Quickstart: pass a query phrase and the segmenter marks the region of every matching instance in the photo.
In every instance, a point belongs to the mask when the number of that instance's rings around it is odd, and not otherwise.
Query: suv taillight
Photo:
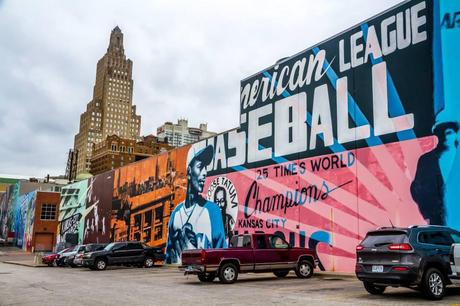
[[[356,251],[360,251],[364,249],[365,248],[361,245],[357,245],[356,247]]]
[[[399,244],[392,244],[388,246],[388,249],[395,251],[409,251],[413,250],[412,246],[410,244],[406,243],[403,243]]]

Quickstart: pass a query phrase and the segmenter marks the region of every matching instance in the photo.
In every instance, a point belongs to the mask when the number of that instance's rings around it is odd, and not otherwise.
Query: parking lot
[[[433,302],[426,301],[417,292],[406,289],[391,288],[382,296],[371,296],[364,291],[360,282],[353,278],[332,274],[321,274],[307,280],[297,279],[292,272],[286,279],[278,279],[271,274],[241,274],[237,283],[230,285],[222,285],[216,281],[211,284],[200,283],[194,276],[186,277],[175,268],[155,267],[150,269],[117,267],[109,268],[105,271],[93,271],[83,268],[67,268],[29,267],[4,263],[0,263],[0,305],[120,305],[263,305],[272,304],[289,305],[293,304],[304,305],[433,305]],[[446,298],[441,302],[436,302],[436,305],[452,305],[460,302],[460,288],[452,288],[448,290]]]

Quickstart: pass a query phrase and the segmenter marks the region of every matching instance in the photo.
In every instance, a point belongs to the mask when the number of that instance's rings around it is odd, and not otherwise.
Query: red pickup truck
[[[288,274],[290,270],[294,270],[296,274],[299,278],[308,278],[312,276],[315,267],[317,263],[317,256],[314,250],[306,248],[291,247],[284,239],[276,235],[256,233],[258,234],[246,234],[233,236],[227,249],[212,249],[190,250],[183,251],[181,270],[185,271],[185,275],[190,274],[196,274],[201,282],[212,282],[217,275],[221,283],[232,283],[236,281],[239,273],[256,272],[272,272],[278,277],[284,277]]]

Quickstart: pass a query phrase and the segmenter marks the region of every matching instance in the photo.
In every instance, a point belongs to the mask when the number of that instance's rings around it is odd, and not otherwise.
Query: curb
[[[317,272],[315,270],[314,275],[314,276],[318,276],[324,278],[331,277],[338,278],[342,278],[353,279],[357,280],[357,278],[355,274],[353,273],[332,272],[325,271],[321,271]]]
[[[30,267],[36,268],[47,267],[46,265],[36,265],[32,263],[23,262],[9,261],[2,261],[2,263],[10,264],[15,265]]]

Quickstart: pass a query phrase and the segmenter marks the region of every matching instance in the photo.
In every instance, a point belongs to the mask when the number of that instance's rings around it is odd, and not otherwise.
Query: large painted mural
[[[62,249],[69,245],[83,244],[85,218],[84,217],[86,213],[86,204],[88,188],[88,180],[83,180],[66,186],[61,189],[61,199],[58,218],[59,224],[57,232],[57,248]]]
[[[15,242],[17,246],[26,250],[29,250],[31,247],[33,228],[34,221],[35,207],[36,191],[32,191],[21,195],[18,198],[18,202],[15,206],[16,211],[14,215],[16,219],[14,223],[15,227],[14,231],[15,235]]]
[[[183,147],[136,163],[126,167],[115,170],[114,177],[112,206],[111,241],[140,240],[154,246],[164,247],[166,243],[168,224],[172,211],[185,197],[187,182],[187,177],[185,167],[185,160],[187,155],[188,147]]]
[[[233,234],[261,231],[280,235],[293,245],[311,247],[318,251],[321,270],[353,271],[355,263],[355,247],[369,230],[382,226],[408,226],[414,224],[432,224],[447,225],[460,230],[458,198],[460,173],[451,169],[460,169],[460,156],[457,152],[459,127],[457,78],[460,31],[455,19],[460,9],[458,1],[417,1],[405,2],[361,24],[291,57],[284,59],[241,82],[240,123],[238,128],[203,141],[167,152],[66,187],[62,194],[61,211],[61,232],[77,232],[85,242],[137,240],[165,248],[167,263],[180,263],[181,252],[186,249],[227,247],[228,240]]]

